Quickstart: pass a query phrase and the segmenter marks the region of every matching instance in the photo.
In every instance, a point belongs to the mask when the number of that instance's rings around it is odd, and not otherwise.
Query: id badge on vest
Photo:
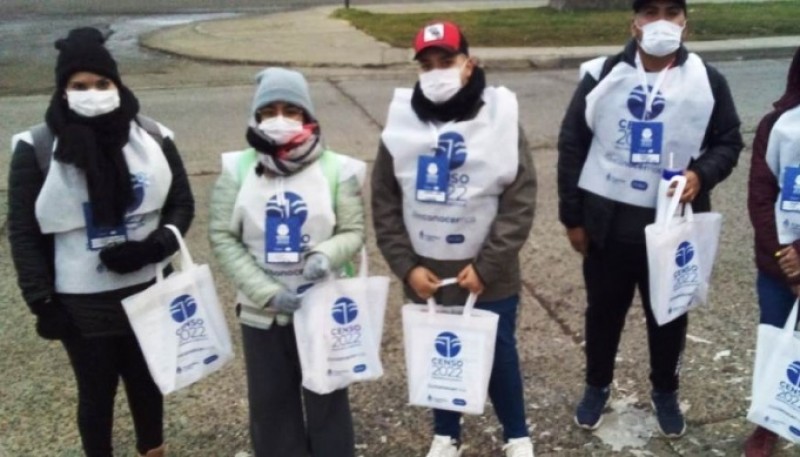
[[[663,122],[630,121],[631,131],[631,145],[630,164],[661,164],[663,137]]]
[[[780,208],[782,211],[793,212],[800,212],[800,167],[785,167],[784,172],[783,183],[781,191],[781,199]]]
[[[96,251],[112,245],[122,243],[127,241],[127,229],[124,221],[121,225],[113,227],[100,227],[95,225],[93,219],[91,204],[90,202],[83,202],[83,208],[84,218],[86,226],[87,238],[87,242],[89,250]]]
[[[418,160],[416,188],[416,200],[421,202],[442,203],[447,203],[448,196],[449,174],[449,158],[446,156],[420,156]]]
[[[285,218],[272,216],[271,217],[266,216],[265,244],[266,248],[265,257],[266,263],[273,264],[298,263],[301,259],[301,243],[302,235],[301,230],[302,226],[297,218]]]

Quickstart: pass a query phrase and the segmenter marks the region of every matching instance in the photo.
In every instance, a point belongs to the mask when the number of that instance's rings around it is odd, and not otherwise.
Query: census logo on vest
[[[436,157],[447,157],[448,159],[450,170],[451,172],[459,168],[466,162],[467,156],[467,150],[465,141],[462,135],[456,132],[444,132],[439,137],[436,152]]]
[[[127,207],[128,212],[132,212],[140,207],[144,200],[145,194],[145,189],[151,184],[147,175],[148,174],[142,173],[131,174],[131,183],[134,195],[134,200],[128,208]]]
[[[780,380],[779,384],[778,393],[775,398],[778,401],[790,407],[797,412],[800,412],[800,402],[798,402],[798,398],[800,398],[800,361],[794,361],[788,365],[786,371],[786,379]]]
[[[134,212],[141,207],[146,195],[146,190],[150,185],[150,179],[146,173],[138,173],[130,175],[132,190],[133,188],[134,199],[127,209],[129,214]],[[146,221],[146,214],[130,214],[125,219],[125,223],[127,231],[133,231],[143,226]]]
[[[287,192],[284,194],[285,200],[285,204],[281,205],[277,195],[272,197],[267,203],[267,216],[276,217],[286,220],[292,220],[297,221],[301,226],[305,223],[308,212],[306,203],[300,196],[292,192]]]
[[[438,334],[434,340],[435,354],[431,361],[432,367],[432,377],[444,381],[460,381],[463,375],[463,360],[458,357],[462,349],[462,343],[458,336],[451,332],[446,331]]]
[[[306,203],[298,194],[291,192],[287,192],[273,196],[267,201],[266,208],[265,237],[266,241],[266,263],[298,263],[301,259],[300,253],[307,251],[310,240],[309,234],[304,234],[302,229],[308,217],[308,208]]]
[[[331,314],[334,321],[337,325],[332,328],[331,335],[333,342],[332,349],[336,351],[347,349],[357,346],[361,343],[362,328],[360,324],[353,324],[359,314],[357,305],[350,297],[341,297],[333,303]]]
[[[652,104],[652,110],[647,119],[645,119],[646,101],[647,94],[641,85],[635,87],[629,95],[627,105],[630,112],[636,119],[641,120],[652,120],[658,117],[663,112],[665,105],[665,100],[660,91],[656,94]],[[652,90],[652,86],[648,86],[648,90]]]

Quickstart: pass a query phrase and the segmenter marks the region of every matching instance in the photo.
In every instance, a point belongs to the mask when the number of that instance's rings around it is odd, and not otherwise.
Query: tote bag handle
[[[463,318],[468,318],[471,314],[477,301],[478,296],[474,293],[470,293],[466,300],[464,307],[464,310],[462,314]],[[436,314],[436,302],[433,297],[429,297],[427,301],[428,309],[429,314]],[[443,280],[439,283],[439,287],[442,287],[457,284],[457,278],[448,278]]]
[[[179,251],[181,255],[181,271],[188,269],[195,266],[191,255],[179,230],[174,225],[168,224],[164,226],[164,227],[170,230],[174,235],[179,245]],[[163,274],[163,270],[169,262],[172,256],[169,256],[162,261],[155,264],[157,278],[157,282],[162,282],[164,279]]]

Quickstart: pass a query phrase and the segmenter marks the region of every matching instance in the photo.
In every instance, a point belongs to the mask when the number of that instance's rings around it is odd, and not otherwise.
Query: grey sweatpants
[[[338,390],[326,395],[318,395],[301,387],[301,372],[293,325],[283,326],[275,324],[268,331],[242,325],[243,342],[247,375],[251,438],[255,457],[354,457],[354,433],[347,389]]]

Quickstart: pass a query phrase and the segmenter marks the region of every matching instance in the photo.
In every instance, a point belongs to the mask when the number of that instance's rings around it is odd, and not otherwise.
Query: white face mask
[[[435,104],[441,104],[451,99],[462,87],[462,71],[465,65],[442,69],[436,69],[425,72],[419,75],[420,88],[425,97]]]
[[[71,110],[83,117],[94,117],[109,113],[120,107],[120,99],[118,90],[114,89],[104,90],[98,90],[93,89],[89,90],[70,90],[66,91],[68,104]]]
[[[287,143],[294,137],[303,132],[303,123],[293,119],[286,118],[281,115],[262,120],[258,127],[263,133],[274,141],[279,145],[283,145]]]
[[[639,43],[643,51],[651,56],[662,57],[668,55],[676,51],[680,46],[682,39],[682,34],[684,27],[663,19],[646,24],[641,27],[637,26],[642,32],[642,38]]]

